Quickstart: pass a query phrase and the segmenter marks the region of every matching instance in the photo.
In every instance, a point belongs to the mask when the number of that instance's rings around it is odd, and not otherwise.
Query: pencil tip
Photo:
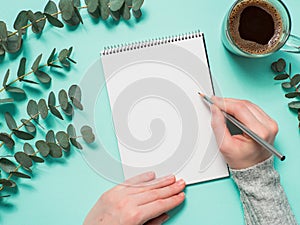
[[[199,92],[197,93],[202,97],[206,96],[205,95]]]

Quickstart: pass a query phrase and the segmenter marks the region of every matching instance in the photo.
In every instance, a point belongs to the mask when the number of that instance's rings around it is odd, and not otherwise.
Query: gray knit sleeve
[[[244,209],[245,223],[248,225],[297,225],[297,223],[288,202],[287,197],[280,183],[280,178],[273,165],[273,156],[268,159],[252,167],[240,170],[236,170],[230,169],[232,177],[239,189],[241,201]]]

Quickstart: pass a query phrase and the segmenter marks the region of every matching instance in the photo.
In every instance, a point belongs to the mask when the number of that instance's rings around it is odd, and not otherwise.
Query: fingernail
[[[185,183],[186,182],[182,179],[181,178],[178,182],[177,180],[177,185],[180,186],[184,185]]]

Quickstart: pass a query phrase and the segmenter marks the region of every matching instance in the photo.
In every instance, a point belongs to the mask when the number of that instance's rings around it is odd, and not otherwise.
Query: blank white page
[[[123,171],[126,179],[146,171],[154,171],[158,177],[173,174],[178,178],[182,178],[189,184],[225,177],[229,176],[227,166],[218,149],[215,138],[210,125],[211,115],[209,107],[199,98],[198,91],[203,92],[209,96],[214,94],[206,52],[203,34],[199,32],[194,33],[133,44],[105,50],[101,56],[109,98]]]

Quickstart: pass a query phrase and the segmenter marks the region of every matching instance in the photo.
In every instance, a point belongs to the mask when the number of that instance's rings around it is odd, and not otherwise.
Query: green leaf
[[[58,118],[62,120],[64,120],[61,114],[57,109],[55,106],[49,105],[48,106],[49,108],[51,113]]]
[[[39,111],[42,118],[45,119],[48,115],[48,107],[46,102],[45,99],[40,99],[38,103],[38,111]]]
[[[23,35],[24,34],[26,33],[26,29],[22,29],[22,30],[20,29],[22,28],[28,24],[28,22],[27,11],[23,10],[20,12],[19,13],[16,18],[13,26],[15,30],[20,30],[21,30],[21,31]]]
[[[19,81],[22,81],[23,80],[23,76],[25,73],[26,62],[26,58],[24,57],[22,58],[21,58],[18,70],[17,75],[19,79]]]
[[[76,138],[70,138],[70,141],[72,145],[78,149],[81,149],[79,150],[83,149],[82,145],[78,142],[77,142]]]
[[[28,104],[27,105],[27,111],[28,115],[32,118],[37,119],[39,115],[38,109],[38,105],[36,101],[34,100],[29,100]]]
[[[16,129],[17,127],[16,121],[14,119],[12,115],[8,112],[7,113],[6,111],[5,116],[6,123],[10,130]]]
[[[27,168],[30,168],[32,165],[32,161],[28,155],[26,153],[22,152],[16,152],[14,156],[17,162],[23,166]]]
[[[122,16],[125,20],[129,20],[131,16],[129,7],[126,5],[126,4],[125,2],[121,10],[122,12]]]
[[[0,168],[7,173],[11,173],[10,172],[15,170],[17,168],[15,164],[11,161],[6,158],[0,158]]]
[[[3,99],[0,99],[0,104],[9,103],[15,102],[14,101],[14,99],[12,98],[7,98]]]
[[[5,50],[1,44],[0,45],[0,56],[6,55],[5,54]]]
[[[119,21],[120,19],[120,15],[121,17],[120,12],[118,9],[118,11],[114,11],[110,10],[110,14],[115,21]]]
[[[125,0],[126,5],[128,6],[132,6],[132,0]]]
[[[34,84],[39,84],[39,83],[31,80],[23,79],[22,78],[22,82],[24,82]]]
[[[11,87],[9,86],[5,88],[6,91],[11,93],[20,94],[25,94],[25,91],[23,89],[16,87]]]
[[[63,20],[67,21],[71,19],[73,16],[75,12],[74,11],[74,7],[72,1],[73,0],[60,0],[59,3],[59,8],[61,12],[62,10],[62,16]]]
[[[110,13],[109,7],[108,4],[109,1],[107,0],[99,0],[100,8],[100,14],[102,19],[105,20],[109,17]]]
[[[56,52],[56,48],[54,48],[51,53],[48,59],[47,60],[47,65],[49,65],[53,62],[54,56]]]
[[[66,109],[62,109],[64,113],[68,116],[72,116],[74,113],[74,109],[72,105],[68,102],[67,104],[67,108]]]
[[[297,86],[299,84],[300,80],[300,74],[298,74],[294,75],[291,79],[291,82],[290,82],[292,86]]]
[[[53,130],[49,130],[46,135],[46,142],[49,143],[56,143],[55,135]]]
[[[51,0],[49,0],[44,9],[44,14],[47,14],[52,16],[53,17],[57,18],[59,16],[56,13],[58,12],[58,10],[57,6],[55,2]],[[52,15],[52,14],[56,14],[56,15]]]
[[[36,26],[32,26],[32,31],[37,34],[41,33],[43,30],[46,22],[45,19],[41,19],[44,18],[44,14],[38,11],[39,12],[34,13],[34,17],[35,16],[37,22],[36,22]]]
[[[65,60],[67,59],[65,58],[67,58],[69,54],[69,50],[68,49],[65,49],[61,50],[58,56],[59,61],[61,62]]]
[[[11,53],[15,53],[19,51],[22,45],[22,39],[20,31],[18,34],[14,34],[11,36],[9,36],[7,40],[2,46],[5,50],[6,52]],[[8,30],[8,35],[10,35],[13,33],[9,31]]]
[[[291,92],[286,94],[285,95],[286,98],[291,98],[300,97],[300,92]]]
[[[83,110],[83,105],[75,98],[71,98],[73,105],[80,110]]]
[[[55,95],[53,91],[52,90],[49,94],[48,99],[48,106],[53,105],[51,106],[55,106],[56,102],[56,100]]]
[[[97,0],[90,0],[86,1],[86,3],[88,12],[91,16],[95,18],[99,18],[100,16],[99,1]]]
[[[51,78],[48,74],[43,71],[39,70],[36,70],[34,73],[40,82],[46,84],[50,82],[51,82]]]
[[[24,119],[21,119],[21,122],[25,125],[25,129],[29,132],[31,133],[35,133],[36,132],[36,128],[34,124],[28,120]]]
[[[35,60],[31,68],[33,71],[34,72],[36,72],[38,69],[42,56],[42,54],[40,54]]]
[[[17,177],[22,178],[30,179],[31,177],[29,175],[19,172],[16,171],[15,173],[14,171],[9,173],[12,174],[12,175]]]
[[[288,74],[278,74],[280,75],[276,75],[274,78],[274,80],[284,80],[290,77],[289,76]]]
[[[94,142],[95,140],[95,134],[94,136],[92,128],[86,125],[84,126],[80,129],[80,131],[82,136],[85,142],[90,143]]]
[[[80,87],[77,85],[75,84],[71,86],[68,91],[68,95],[71,101],[72,101],[72,98],[74,98],[78,100],[80,103],[81,101],[82,93]]]
[[[58,19],[50,15],[51,14],[44,13],[44,14],[46,17],[48,22],[52,25],[56,27],[60,28],[64,27],[64,24]]]
[[[24,142],[23,148],[24,152],[28,155],[32,155],[36,153],[35,152],[33,148],[30,144],[26,142],[25,144]]]
[[[0,21],[0,38],[1,42],[6,42],[8,37],[8,33],[6,25],[6,23],[2,21]]]
[[[10,72],[9,68],[6,72],[6,73],[3,80],[3,84],[2,84],[5,89],[7,87],[7,83],[10,73]]]
[[[51,157],[55,158],[59,158],[62,157],[62,151],[61,147],[54,143],[48,143],[50,149],[50,153],[49,153]]]
[[[31,155],[29,156],[34,162],[39,163],[43,163],[44,161],[45,160],[39,157],[34,155]]]
[[[63,90],[60,90],[58,97],[59,103],[62,109],[65,110],[67,109],[68,105],[68,96],[66,91],[62,89]]]
[[[73,0],[73,5],[76,7],[80,7],[81,5],[81,1],[79,0]]]
[[[80,13],[77,7],[74,7],[74,10],[75,14],[78,18],[81,24],[83,24],[83,21]]]
[[[59,144],[62,148],[67,149],[70,147],[69,138],[68,134],[67,133],[63,131],[60,131],[56,133],[56,138]]]
[[[0,133],[0,141],[2,141],[8,148],[12,149],[14,147],[15,143],[14,141],[9,134],[5,133]]]
[[[67,128],[67,134],[68,134],[70,138],[75,138],[76,136],[76,131],[75,127],[71,124],[69,124]]]
[[[142,13],[140,9],[136,11],[134,10],[132,11],[135,18],[138,19],[142,16]]]
[[[288,105],[290,109],[294,109],[299,110],[300,108],[300,101],[293,101],[288,104]]]
[[[62,66],[54,64],[50,63],[52,64],[49,64],[50,67],[59,68],[64,68]]]
[[[284,59],[282,58],[281,58],[276,62],[275,66],[276,68],[276,72],[283,72],[284,71],[286,67],[286,63]]]
[[[40,140],[36,142],[35,145],[38,150],[43,157],[47,157],[50,152],[50,150],[49,146],[45,141],[41,140]]]
[[[32,26],[32,28],[33,26],[35,30],[38,30],[39,29],[37,23],[36,24],[36,19],[34,13],[30,10],[29,10],[25,13],[27,13],[27,17],[30,22],[31,22]]]
[[[0,184],[4,185],[3,186],[12,188],[16,186],[16,183],[14,181],[6,179],[0,179]],[[8,196],[10,195],[5,195]]]
[[[139,10],[143,4],[144,2],[144,0],[132,0],[132,9],[135,11]]]
[[[110,3],[110,9],[111,11],[115,11],[119,10],[122,6],[124,2],[124,0],[110,0],[109,5]]]
[[[34,138],[35,137],[31,134],[23,131],[18,130],[14,129],[16,130],[13,130],[14,135],[21,139],[26,140],[30,140]]]

